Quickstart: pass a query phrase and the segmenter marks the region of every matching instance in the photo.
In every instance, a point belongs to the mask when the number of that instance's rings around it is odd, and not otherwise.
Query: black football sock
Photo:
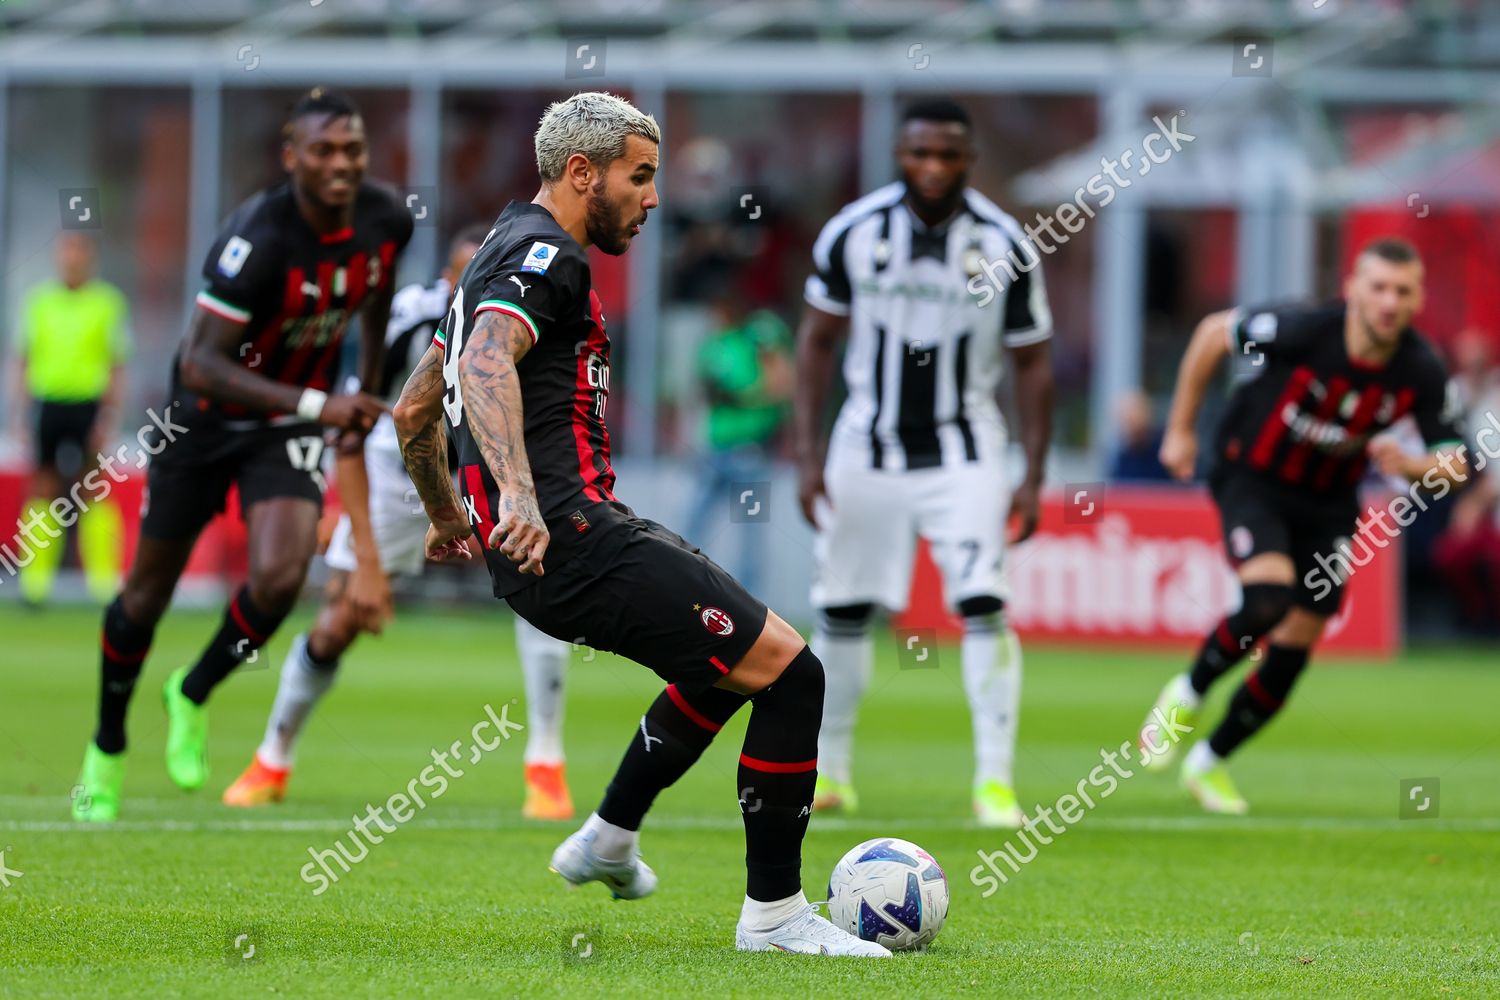
[[[250,597],[248,586],[242,586],[229,603],[219,630],[204,650],[196,664],[183,680],[182,691],[187,698],[198,705],[204,704],[213,688],[243,662],[249,659],[270,637],[289,613],[290,608],[278,614],[267,614],[256,607]]]
[[[1211,684],[1242,659],[1254,644],[1280,622],[1291,605],[1293,597],[1292,587],[1280,584],[1249,584],[1244,586],[1241,608],[1221,621],[1205,641],[1191,668],[1189,678],[1194,691],[1201,695],[1207,692]]]
[[[772,903],[801,892],[801,845],[807,829],[817,773],[817,744],[823,709],[824,679],[822,664],[806,646],[775,682],[754,696],[738,771],[739,795],[746,837],[747,895],[754,900]]]
[[[1254,672],[1250,673],[1231,699],[1225,717],[1210,738],[1208,747],[1220,758],[1227,757],[1246,740],[1260,730],[1281,708],[1300,674],[1308,662],[1309,650],[1273,645],[1268,648],[1264,660]]]
[[[659,793],[674,783],[695,763],[725,723],[748,699],[744,695],[714,686],[685,693],[670,683],[642,717],[637,730],[596,813],[604,821],[627,830],[636,831]]]
[[[128,705],[154,636],[154,626],[141,626],[131,621],[125,614],[118,597],[105,610],[101,640],[101,687],[98,721],[94,742],[101,751],[113,754],[124,751],[126,744],[124,723]]]

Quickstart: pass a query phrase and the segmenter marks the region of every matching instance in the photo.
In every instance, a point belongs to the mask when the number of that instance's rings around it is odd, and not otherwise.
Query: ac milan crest
[[[715,607],[705,607],[701,613],[701,618],[706,628],[713,634],[720,637],[728,637],[734,632],[735,626],[733,620],[729,614],[722,610]]]

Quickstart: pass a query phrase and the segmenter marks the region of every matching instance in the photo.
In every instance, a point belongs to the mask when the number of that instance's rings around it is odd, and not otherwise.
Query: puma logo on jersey
[[[322,293],[319,284],[304,281],[301,285],[301,290],[304,296],[320,298]]]
[[[510,281],[515,283],[521,290],[521,295],[523,299],[530,286],[522,283],[518,277],[514,275],[509,276]]]

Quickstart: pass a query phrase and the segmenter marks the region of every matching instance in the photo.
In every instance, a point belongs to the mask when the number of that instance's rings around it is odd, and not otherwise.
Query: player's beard
[[[618,223],[619,213],[616,207],[607,199],[605,179],[602,175],[592,188],[586,198],[585,228],[591,243],[607,254],[614,256],[622,255],[629,247],[628,229]]]
[[[1368,318],[1361,316],[1367,338],[1374,344],[1382,349],[1390,347],[1394,344],[1407,324],[1397,324],[1390,334],[1384,333],[1380,327]]]

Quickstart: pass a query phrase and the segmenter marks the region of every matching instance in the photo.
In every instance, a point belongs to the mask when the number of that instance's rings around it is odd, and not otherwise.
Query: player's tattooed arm
[[[836,350],[839,342],[847,332],[847,318],[807,306],[797,334],[794,397],[794,443],[799,469],[799,499],[805,519],[816,527],[815,510],[817,497],[826,495],[823,468],[824,461],[823,428],[827,402],[836,362]]]
[[[433,344],[427,350],[409,377],[394,408],[393,417],[404,463],[431,520],[435,523],[466,522],[448,470],[446,434],[441,422],[442,404],[445,388],[442,370],[443,351]]]
[[[542,574],[542,559],[550,539],[541,515],[525,446],[521,388],[516,365],[533,344],[529,328],[516,318],[494,310],[476,314],[470,339],[458,360],[458,378],[470,431],[501,493],[496,525],[487,543],[520,565],[520,572]]]
[[[244,358],[244,325],[200,308],[194,311],[179,363],[179,373],[183,386],[190,391],[221,403],[232,403],[263,412],[296,413],[304,388],[282,383],[256,372],[256,357]],[[323,425],[348,430],[367,431],[386,408],[378,398],[362,393],[329,396],[317,421]]]
[[[1050,444],[1054,393],[1054,379],[1050,339],[1041,342],[1010,349],[1010,357],[1015,373],[1016,399],[1020,420],[1021,437],[1026,457],[1026,475],[1012,495],[1011,512],[1019,521],[1014,541],[1023,541],[1034,532],[1039,522],[1041,485],[1044,477],[1046,455]]]
[[[446,390],[442,373],[443,351],[431,345],[410,376],[394,409],[393,418],[405,465],[432,524],[427,533],[425,547],[428,558],[440,561],[469,559],[470,555],[466,540],[472,532],[470,522],[464,514],[448,471],[446,434],[441,421],[443,410],[442,401]]]

